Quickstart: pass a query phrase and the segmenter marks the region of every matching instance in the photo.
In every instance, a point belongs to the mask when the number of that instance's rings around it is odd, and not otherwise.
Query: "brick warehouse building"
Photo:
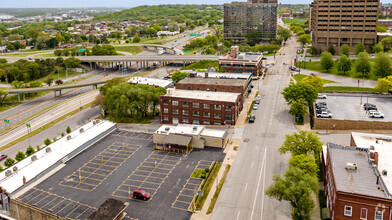
[[[176,89],[187,90],[199,90],[203,91],[224,92],[238,93],[242,94],[240,102],[244,103],[244,101],[248,95],[248,92],[251,88],[251,83],[252,81],[250,77],[245,79],[239,79],[219,78],[215,78],[187,77],[175,85]],[[208,77],[208,73],[206,73],[205,77]]]
[[[346,44],[354,51],[356,45],[360,43],[364,44],[367,51],[370,51],[370,45],[377,42],[377,26],[378,20],[379,0],[344,0],[340,1],[332,0],[314,0],[310,7],[310,17],[309,21],[312,35],[312,45],[321,50],[322,51],[327,51],[330,46],[334,46],[339,53],[341,45]]]
[[[227,124],[231,125],[235,124],[242,109],[241,97],[241,93],[215,92],[209,91],[187,90],[182,90],[173,88],[167,89],[167,94],[160,97],[161,122],[164,124],[188,124],[221,125]]]
[[[322,167],[327,207],[329,208],[331,219],[337,220],[354,219],[361,219],[390,220],[391,216],[392,202],[391,195],[388,190],[390,184],[387,172],[383,170],[379,163],[380,163],[378,152],[364,148],[352,147],[346,147],[329,143],[323,147],[322,158]]]
[[[231,51],[229,54],[219,57],[219,67],[227,70],[227,72],[236,73],[252,73],[253,76],[258,76],[259,74],[262,70],[262,54],[258,53],[239,53],[239,47],[237,46],[233,46],[231,47]]]

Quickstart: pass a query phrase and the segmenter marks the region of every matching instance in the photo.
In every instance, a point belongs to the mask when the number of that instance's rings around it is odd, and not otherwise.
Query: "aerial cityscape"
[[[290,1],[264,0],[179,2],[158,0],[149,2],[114,0],[79,1],[15,0],[0,4],[0,219],[35,220],[85,219],[94,220],[185,220],[314,220],[391,220],[392,212],[392,148],[392,8],[391,3],[375,0],[334,0]]]

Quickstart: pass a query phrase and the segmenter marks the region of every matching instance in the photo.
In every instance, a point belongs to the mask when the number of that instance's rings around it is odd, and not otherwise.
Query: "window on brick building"
[[[169,100],[165,100],[167,99],[163,100],[163,104],[169,104]]]
[[[227,111],[231,111],[232,110],[232,106],[225,106],[225,110]]]
[[[168,111],[168,108],[164,108],[163,111],[164,113],[168,113],[169,109]]]
[[[188,107],[189,106],[189,102],[184,101],[183,103],[182,101],[182,106]]]
[[[203,117],[208,118],[210,118],[210,112],[204,112],[203,115]]]
[[[199,120],[193,120],[193,124],[199,124]]]
[[[383,218],[383,212],[381,211],[376,211],[375,214],[375,220],[382,220]]]
[[[193,103],[192,106],[193,104],[193,108],[199,108],[199,103]]]
[[[214,105],[214,109],[217,110],[221,110],[221,105]]]
[[[225,120],[227,121],[231,121],[232,120],[232,116],[230,115],[225,115]]]
[[[204,104],[203,107],[205,109],[210,109],[210,104]]]
[[[178,112],[178,109],[172,109],[172,113],[174,114],[178,114],[179,110]]]
[[[166,116],[164,116],[164,121],[168,121],[170,119]]]
[[[172,118],[172,123],[174,124],[178,124],[179,123],[179,119],[175,117]]]
[[[221,114],[214,114],[214,118],[220,119],[221,118]]]
[[[178,101],[172,101],[172,105],[177,106],[178,106]]]
[[[185,118],[181,120],[183,121],[181,122],[185,123],[189,123],[189,119]]]
[[[187,110],[182,110],[182,115],[189,115],[189,111]]]
[[[352,216],[352,206],[345,206],[344,212],[344,216]]]
[[[366,220],[367,218],[367,209],[365,208],[361,208],[360,219],[362,220]]]
[[[210,124],[210,121],[203,121],[203,124]]]
[[[191,115],[198,117],[199,115],[199,111],[193,111],[193,114]]]

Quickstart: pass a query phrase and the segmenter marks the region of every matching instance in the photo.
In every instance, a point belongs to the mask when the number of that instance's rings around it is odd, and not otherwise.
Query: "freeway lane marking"
[[[263,191],[262,196],[261,211],[261,218],[259,219],[262,219],[263,215],[264,200],[265,192],[264,194],[265,190],[265,181],[266,177],[265,179],[266,167],[266,162],[267,158],[266,157],[262,158],[264,159],[263,164],[265,165],[263,169],[263,188],[262,193]],[[265,155],[266,155],[267,149],[266,147],[265,151]]]
[[[247,182],[246,184],[244,192],[245,191],[246,192],[248,184]]]
[[[240,210],[237,215],[237,220],[239,220],[240,212]]]
[[[266,158],[267,147],[266,147],[264,152],[262,164],[261,171],[259,175],[258,184],[257,183],[257,188],[254,201],[250,220],[254,219],[253,218],[253,215],[257,199],[257,197],[259,189],[263,169],[266,169],[264,168],[265,164]],[[264,176],[265,178],[265,173]],[[263,193],[264,195],[264,190]]]

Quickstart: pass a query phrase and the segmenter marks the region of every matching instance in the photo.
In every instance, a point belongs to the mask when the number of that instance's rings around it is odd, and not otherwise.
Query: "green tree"
[[[337,63],[337,67],[338,71],[344,72],[342,73],[345,74],[346,74],[347,71],[351,70],[351,62],[349,58],[344,54],[342,54],[339,59]]]
[[[132,40],[133,43],[139,43],[141,40],[141,38],[140,38],[138,33],[136,33]]]
[[[312,43],[311,42],[311,38],[309,34],[302,34],[297,40],[297,42],[299,42],[304,46],[306,44]]]
[[[375,88],[377,91],[377,92],[381,93],[385,93],[389,91],[391,88],[392,90],[392,76],[387,76],[389,77],[382,78],[378,78],[378,80],[377,84]]]
[[[52,143],[50,139],[48,138],[44,140],[44,144],[47,146],[51,144]]]
[[[62,50],[55,50],[54,53],[55,56],[61,56],[62,54]]]
[[[333,55],[335,55],[335,50],[334,46],[330,45],[332,46],[329,46],[328,51],[330,53]]]
[[[194,23],[193,25],[192,23],[189,27],[190,30],[193,30],[195,27]]]
[[[305,77],[302,80],[303,83],[307,83],[311,85],[318,90],[318,91],[322,89],[324,85],[324,81],[323,80],[320,76],[309,75]]]
[[[377,28],[377,32],[387,32],[387,28],[386,27],[382,25],[378,25]]]
[[[4,165],[8,168],[14,165],[15,164],[15,160],[11,158],[7,158],[4,163]]]
[[[185,30],[186,29],[182,26],[180,26],[180,33],[183,33]]]
[[[304,119],[302,118],[308,114],[308,109],[307,102],[302,98],[300,99],[294,100],[290,106],[290,108],[289,113],[295,117],[296,121],[296,122],[301,121]]]
[[[381,77],[385,77],[390,75],[392,70],[391,65],[391,59],[388,54],[380,53],[376,55],[373,67],[373,71],[375,75]]]
[[[300,154],[302,155],[297,155],[290,158],[289,163],[289,168],[291,168],[291,167],[300,169],[311,176],[316,177],[319,169],[318,168],[317,164],[315,163],[315,159],[311,156]]]
[[[0,172],[3,172],[4,170],[4,169],[0,164]]]
[[[8,92],[3,91],[5,90],[0,89],[0,105],[1,107],[8,94]]]
[[[321,67],[327,71],[328,73],[329,71],[333,66],[334,65],[333,56],[331,53],[325,51],[321,53],[320,62]]]
[[[64,82],[60,79],[59,79],[55,81],[55,84],[58,85],[62,85]]]
[[[265,192],[267,196],[277,199],[278,201],[287,200],[293,208],[291,215],[293,220],[308,220],[312,219],[312,212],[315,207],[315,204],[313,200],[309,195],[313,192],[317,193],[318,189],[318,183],[317,178],[313,177],[301,170],[296,168],[288,168],[282,178],[280,175],[274,175],[273,178],[274,183],[269,186]]]
[[[54,79],[50,77],[46,79],[45,82],[48,86],[51,86],[52,85],[54,80],[52,80]]]
[[[281,36],[282,38],[283,36],[284,41],[285,41],[291,37],[292,35],[291,31],[288,29],[282,28],[284,27],[279,26],[278,29],[277,34]]]
[[[348,57],[350,53],[350,48],[347,44],[343,44],[341,47],[341,53],[342,55],[346,55]]]
[[[27,38],[29,38],[36,39],[39,35],[39,33],[37,29],[29,29],[26,33]]]
[[[26,150],[26,155],[27,157],[35,153],[35,151],[33,147],[31,146],[29,146]]]
[[[318,52],[316,47],[312,46],[311,45],[307,51],[307,53],[311,54],[312,55],[316,55],[317,53]]]
[[[172,77],[172,81],[177,83],[178,82],[185,78],[190,74],[186,72],[182,72],[178,71],[174,73],[173,72],[171,79]]]
[[[247,40],[247,43],[251,46],[253,46],[257,44],[261,41],[261,36],[259,32],[257,31],[253,31],[251,32],[245,36]]]
[[[71,57],[72,58],[68,58],[63,61],[66,68],[75,68],[79,67],[79,66],[81,62],[79,59]]]
[[[365,51],[365,48],[363,44],[361,43],[360,43],[356,45],[355,52],[356,50],[355,54],[358,55],[360,53]]]
[[[25,159],[26,156],[25,156],[24,152],[20,151],[16,154],[15,159],[17,159],[15,160],[19,162],[24,159]]]
[[[67,134],[71,133],[71,129],[68,125],[66,129]]]
[[[373,52],[375,53],[379,53],[384,51],[384,46],[380,43],[375,44],[372,48]]]
[[[295,132],[292,134],[286,134],[284,143],[283,144],[279,149],[280,154],[284,154],[289,153],[294,156],[304,154],[302,155],[307,155],[310,153],[314,154],[313,155],[318,157],[321,151],[323,143],[320,140],[320,139],[317,134],[311,131],[305,131],[299,130],[301,131]]]
[[[42,83],[38,81],[33,81],[29,83],[29,87],[31,88],[40,87],[42,86]]]
[[[294,101],[302,98],[303,99],[307,102],[308,107],[313,106],[313,104],[317,98],[318,97],[318,93],[316,89],[311,85],[306,83],[299,82],[297,83],[292,83],[287,87],[283,90],[282,94],[289,105],[291,105]]]
[[[355,62],[355,68],[356,72],[363,74],[366,76],[370,73],[371,69],[371,65],[368,57],[368,53],[364,52],[362,52],[357,55],[357,58]]]

